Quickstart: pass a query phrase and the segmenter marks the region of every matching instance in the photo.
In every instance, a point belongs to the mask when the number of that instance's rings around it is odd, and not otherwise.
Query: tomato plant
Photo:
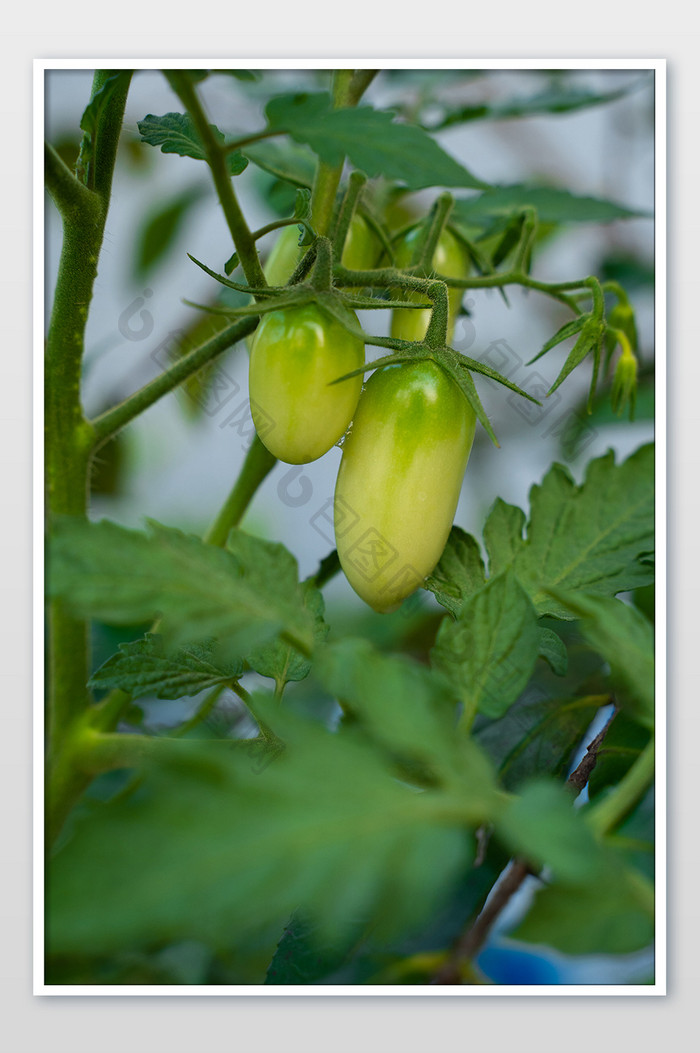
[[[45,363],[47,587],[45,724],[37,727],[46,755],[46,985],[220,985],[249,992],[249,985],[510,985],[504,955],[528,958],[528,982],[569,983],[581,964],[649,987],[654,943],[654,631],[654,525],[652,220],[635,206],[642,182],[619,162],[619,200],[603,199],[596,166],[581,166],[577,192],[559,184],[543,150],[535,167],[514,136],[506,160],[512,183],[487,183],[486,172],[505,170],[500,140],[479,127],[536,115],[552,147],[606,119],[610,104],[633,108],[625,127],[648,138],[654,93],[641,62],[635,70],[520,70],[520,95],[499,71],[339,70],[165,70],[132,82],[132,70],[97,70],[69,150],[47,126],[46,186],[57,212],[47,212],[47,288],[51,304]],[[455,339],[455,321],[467,292],[473,340]],[[110,269],[100,256],[110,215],[109,255],[128,264]],[[513,897],[527,877],[533,890],[518,915]],[[631,223],[637,231],[621,264],[618,250]],[[167,112],[159,112],[155,83],[167,90]],[[103,463],[113,464],[109,487],[99,486]],[[123,437],[129,456],[113,456]],[[499,918],[508,946],[491,926]]]
[[[439,560],[449,536],[474,435],[476,420],[473,410],[451,378],[435,363],[429,360],[403,366],[389,366],[373,373],[361,397],[350,434],[345,441],[335,492],[338,552],[341,565],[354,590],[376,611],[393,610],[425,580]],[[347,529],[347,516],[353,524]]]

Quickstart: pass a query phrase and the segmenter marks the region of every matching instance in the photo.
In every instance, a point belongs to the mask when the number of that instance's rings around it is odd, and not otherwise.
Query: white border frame
[[[667,775],[667,647],[667,437],[666,276],[667,220],[666,197],[666,59],[587,59],[531,58],[515,59],[365,58],[247,58],[234,62],[227,58],[139,59],[34,59],[33,191],[33,292],[34,314],[33,353],[33,645],[34,656],[33,701],[33,994],[44,996],[274,996],[451,997],[664,996],[667,992],[667,846],[666,839]],[[52,70],[111,68],[145,69],[200,68],[204,61],[211,68],[282,69],[383,68],[406,69],[524,69],[653,69],[655,76],[655,327],[656,547],[657,551],[655,712],[656,720],[656,878],[655,977],[654,985],[573,985],[452,987],[375,985],[358,987],[353,985],[268,987],[253,985],[45,985],[44,976],[44,665],[36,659],[44,651],[44,332],[44,228],[45,210],[43,160],[45,72]]]

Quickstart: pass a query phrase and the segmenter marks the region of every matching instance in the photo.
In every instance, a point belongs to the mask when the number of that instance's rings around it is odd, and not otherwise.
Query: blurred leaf
[[[194,185],[164,203],[158,201],[156,208],[151,211],[139,231],[135,247],[134,272],[137,280],[143,280],[162,259],[175,241],[188,214],[194,205],[206,195],[207,191],[205,187]]]
[[[512,573],[508,572],[490,580],[487,585],[464,602],[456,621],[443,620],[432,655],[435,666],[446,673],[468,712],[480,712],[493,717],[502,716],[526,685],[534,667],[538,651],[538,628],[533,608],[527,595]]]
[[[296,913],[285,928],[266,976],[265,985],[315,984],[336,970],[343,964],[368,927],[363,919],[353,925],[342,940],[328,940],[310,920]]]
[[[277,141],[271,140],[248,145],[241,151],[257,166],[278,179],[301,188],[312,188],[316,166],[316,157],[308,147],[292,143],[283,144]],[[292,208],[286,208],[284,213],[288,215]]]
[[[566,646],[556,632],[546,627],[538,626],[539,647],[538,656],[543,658],[548,664],[554,673],[559,676],[566,676],[568,661]]]
[[[173,646],[212,636],[218,639],[217,653],[238,658],[282,633],[307,653],[312,647],[312,617],[299,602],[295,560],[284,547],[252,537],[237,529],[231,532],[228,552],[207,544],[195,537],[149,520],[149,534],[129,530],[105,520],[93,524],[67,519],[57,525],[49,559],[50,594],[62,596],[76,612],[116,624],[130,624],[163,615],[162,635]]]
[[[610,665],[613,682],[618,687],[618,703],[648,728],[654,726],[654,635],[652,626],[640,611],[616,598],[579,593],[572,595],[556,589],[554,594],[558,602],[565,606],[580,619],[581,631],[592,647],[600,653]]]
[[[160,146],[163,153],[172,153],[200,160],[206,160],[204,149],[189,115],[173,112],[158,116],[149,114],[137,124],[142,140],[152,146]],[[227,168],[231,175],[238,175],[247,167],[248,161],[239,151],[232,151],[227,154]],[[214,137],[222,146],[225,142],[224,134],[214,125],[210,125]]]
[[[655,272],[653,262],[648,262],[640,259],[634,255],[621,252],[613,252],[604,258],[595,271],[603,282],[612,280],[618,282],[628,292],[639,290],[649,291],[653,290],[655,279]]]
[[[549,223],[588,222],[602,223],[625,218],[649,217],[651,213],[628,208],[620,204],[587,196],[578,196],[562,188],[516,184],[508,186],[497,186],[487,190],[477,196],[459,199],[455,204],[451,220],[470,226],[480,226],[494,215],[509,215],[519,213],[528,208],[535,208],[539,220]]]
[[[607,870],[607,854],[585,822],[580,811],[573,809],[573,797],[561,784],[538,779],[527,784],[497,820],[496,828],[515,851],[539,867],[546,865],[553,872],[554,880],[565,884],[584,884],[597,882]]]
[[[622,97],[635,90],[639,85],[638,81],[612,91],[598,92],[570,85],[554,85],[532,96],[488,104],[463,106],[448,110],[437,123],[431,126],[429,130],[434,131],[469,121],[486,119],[497,120],[519,118],[540,115],[564,114],[606,104]]]
[[[102,804],[74,824],[73,836],[53,860],[48,885],[49,953],[100,953],[167,939],[199,939],[212,946],[225,946],[230,938],[285,921],[295,909],[303,909],[327,936],[342,938],[356,917],[366,914],[381,932],[394,934],[429,917],[469,858],[469,841],[455,816],[455,800],[433,790],[419,793],[398,783],[370,747],[282,712],[275,703],[274,729],[284,737],[286,749],[262,770],[239,749],[214,756],[211,750],[192,746],[177,764],[163,762],[147,771],[139,791],[127,798]]]
[[[214,641],[208,641],[191,645],[174,652],[167,652],[159,635],[148,632],[143,639],[119,645],[119,652],[111,657],[92,676],[89,686],[101,688],[118,688],[134,697],[151,696],[162,699],[178,699],[185,696],[191,696],[218,684],[224,683],[241,676],[245,668],[243,660],[231,663],[223,667],[213,661]]]
[[[525,918],[510,935],[519,940],[544,945],[567,954],[625,954],[649,946],[654,939],[654,921],[646,888],[640,887],[640,880],[632,870],[614,867],[605,878],[593,883],[578,886],[550,885],[536,893],[534,902]]]
[[[424,130],[416,125],[394,122],[393,114],[366,106],[355,108],[332,109],[329,93],[316,93],[280,95],[270,100],[266,109],[269,130],[289,133],[297,142],[306,143],[329,165],[339,165],[347,155],[355,167],[366,173],[371,178],[380,175],[388,179],[401,181],[414,190],[433,186],[482,188],[486,185],[445,152]]]
[[[507,790],[514,790],[533,777],[547,775],[563,777],[568,771],[573,755],[603,702],[599,696],[586,696],[572,699],[544,698],[539,694],[534,697],[526,697],[517,701],[503,718],[488,724],[476,732],[477,741],[497,765],[502,783]]]
[[[456,702],[448,684],[441,675],[402,655],[386,656],[377,651],[366,641],[348,638],[319,650],[315,665],[315,672],[323,686],[342,701],[374,739],[393,754],[427,763],[432,775],[445,782],[468,782],[471,807],[479,814],[489,809],[494,787],[493,775],[489,765],[473,745],[455,736]]]
[[[589,463],[583,483],[577,487],[566,468],[559,464],[553,465],[540,485],[534,485],[530,492],[530,516],[525,540],[517,536],[523,514],[497,501],[483,529],[492,575],[511,565],[540,613],[566,619],[572,617],[572,611],[552,596],[551,590],[557,588],[609,595],[653,581],[653,571],[642,559],[654,545],[654,447],[650,443],[639,449],[620,465],[616,465],[612,450]]]
[[[626,953],[647,945],[653,940],[653,893],[648,881],[628,867],[624,854],[597,840],[580,811],[573,808],[571,796],[563,787],[551,782],[537,781],[527,786],[497,820],[498,831],[514,849],[533,862],[548,869],[547,887],[538,892],[524,920],[511,935],[517,939],[543,944],[569,954],[606,953]]]
[[[441,558],[437,566],[424,583],[424,587],[433,593],[440,604],[452,614],[457,615],[465,599],[485,585],[485,572],[480,550],[476,540],[457,526],[453,526]]]
[[[247,658],[250,666],[261,675],[274,679],[278,684],[283,685],[291,681],[300,681],[307,676],[311,668],[311,661],[288,643],[278,639],[257,650]],[[299,602],[312,617],[312,628],[314,640],[318,643],[326,639],[330,627],[324,622],[324,602],[321,592],[308,580],[298,586]]]

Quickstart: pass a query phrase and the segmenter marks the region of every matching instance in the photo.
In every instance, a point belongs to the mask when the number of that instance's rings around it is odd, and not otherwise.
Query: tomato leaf
[[[402,182],[411,190],[434,186],[474,188],[487,186],[442,149],[429,134],[417,125],[395,122],[393,113],[377,110],[369,106],[333,109],[329,93],[303,93],[282,95],[272,98],[265,109],[269,130],[289,133],[297,142],[308,144],[328,165],[339,165],[347,155],[355,167],[366,173],[370,178],[378,176]]]
[[[538,626],[539,650],[538,655],[546,661],[554,673],[559,676],[565,676],[567,671],[568,659],[566,647],[561,638],[550,628]]]
[[[511,565],[533,601],[538,612],[570,620],[573,611],[553,596],[551,589],[580,590],[608,596],[653,581],[653,570],[645,561],[645,554],[654,548],[654,448],[651,443],[642,447],[617,466],[612,451],[590,462],[583,483],[577,487],[566,468],[555,463],[541,483],[530,490],[530,515],[525,539],[521,536],[523,513],[497,500],[487,521],[484,532],[491,576]]]
[[[212,661],[215,648],[213,641],[204,641],[173,652],[166,651],[161,636],[148,632],[143,639],[119,645],[119,651],[105,662],[93,675],[89,683],[91,687],[121,689],[134,697],[151,696],[161,699],[175,699],[196,694],[209,688],[241,676],[245,669],[245,663],[241,660],[225,665]]]
[[[549,114],[565,114],[606,104],[616,100],[635,90],[643,81],[635,81],[621,88],[605,92],[593,91],[569,84],[563,85],[555,84],[533,95],[478,105],[464,106],[447,109],[437,123],[430,125],[432,131],[475,120],[502,120]]]
[[[307,655],[313,646],[312,617],[299,603],[295,560],[284,547],[252,537],[237,529],[231,533],[229,552],[204,543],[200,539],[150,520],[148,533],[129,530],[105,520],[95,523],[65,520],[58,525],[50,556],[50,592],[62,596],[75,611],[114,624],[139,624],[161,613],[163,620],[160,631],[169,645],[185,644],[211,636],[218,639],[217,654],[237,658],[281,635]]]
[[[512,705],[505,716],[478,729],[475,734],[479,744],[498,766],[500,779],[507,790],[515,790],[527,780],[539,775],[566,776],[574,752],[579,745],[602,703],[601,696],[586,696],[572,699],[543,697],[538,693],[533,697],[524,697]]]
[[[511,935],[518,939],[544,944],[570,954],[601,953],[626,953],[648,945],[653,939],[653,892],[647,879],[630,868],[623,853],[597,840],[587,825],[581,811],[572,807],[570,795],[557,784],[538,781],[527,786],[496,821],[498,831],[516,852],[524,852],[529,859],[548,868],[547,887],[536,893],[534,903],[523,921]]]
[[[424,583],[424,587],[433,593],[440,604],[452,614],[456,616],[467,598],[480,589],[486,583],[484,564],[478,544],[474,538],[457,526],[453,526],[444,551],[436,568]]]
[[[300,681],[307,676],[311,668],[311,660],[285,641],[276,639],[247,656],[248,663],[259,674],[273,679],[280,685],[293,681]],[[313,636],[316,643],[323,641],[329,633],[329,627],[324,620],[324,601],[321,593],[312,582],[306,581],[298,586],[299,601],[302,607],[311,614]]]
[[[651,945],[654,938],[654,922],[650,890],[640,875],[630,868],[614,867],[600,880],[590,884],[574,885],[551,884],[536,893],[533,904],[524,920],[509,935],[516,939],[547,946],[566,954],[626,954]]]
[[[515,184],[513,185],[495,186],[478,195],[458,200],[455,205],[452,217],[453,221],[468,226],[481,226],[494,216],[517,214],[528,208],[535,208],[539,221],[547,223],[588,222],[606,222],[626,218],[648,217],[649,213],[634,209],[609,201],[588,196],[579,196],[561,188]]]
[[[200,186],[193,186],[163,203],[159,200],[156,207],[147,217],[138,235],[135,250],[134,273],[139,279],[145,279],[165,255],[175,240],[193,206],[197,204],[206,193],[206,189]]]
[[[526,686],[534,667],[538,651],[538,629],[534,610],[527,595],[512,573],[507,572],[495,578],[464,602],[456,621],[445,620],[441,625],[431,657],[434,665],[446,674],[468,711],[477,711],[493,717],[502,716]]]
[[[581,594],[574,595],[558,590],[551,590],[554,598],[580,619],[581,631],[592,647],[604,657],[611,667],[613,681],[618,689],[620,705],[647,727],[654,727],[654,639],[652,625],[638,609],[613,597]]]
[[[448,682],[439,674],[406,657],[383,655],[365,641],[349,638],[319,650],[315,664],[315,672],[324,687],[338,698],[376,742],[394,754],[424,763],[433,775],[444,781],[459,784],[467,794],[475,819],[489,811],[493,797],[494,783],[490,766],[472,744],[456,738],[454,731],[456,716],[456,697]]]
[[[242,153],[257,166],[275,177],[299,188],[309,189],[312,187],[316,165],[316,158],[313,152],[305,146],[293,143],[283,143],[271,140],[248,145],[242,148]]]
[[[397,933],[426,919],[470,860],[470,843],[461,824],[443,819],[455,802],[440,791],[418,793],[398,782],[382,758],[367,744],[292,716],[275,705],[274,729],[284,737],[286,749],[262,770],[242,749],[224,751],[184,744],[181,759],[155,763],[146,770],[138,794],[96,806],[74,823],[71,837],[51,862],[47,916],[49,920],[48,945],[50,954],[99,953],[175,939],[196,939],[224,948],[250,934],[280,930],[294,910],[303,909],[325,935],[341,939],[356,918],[366,915],[382,933]]]
[[[141,135],[141,141],[153,146],[160,146],[162,153],[172,153],[204,161],[206,156],[201,141],[189,115],[174,112],[170,112],[160,116],[149,114],[142,120],[138,122],[138,128]],[[229,151],[226,159],[228,170],[231,175],[238,175],[247,167],[248,161],[239,151]],[[213,135],[222,146],[225,142],[224,134],[214,125],[210,125]]]

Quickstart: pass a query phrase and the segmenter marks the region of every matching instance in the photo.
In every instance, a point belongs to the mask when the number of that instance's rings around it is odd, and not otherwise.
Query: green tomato
[[[298,225],[291,225],[283,228],[274,244],[263,268],[264,275],[269,285],[274,286],[281,286],[285,285],[295,269],[306,249],[298,246],[300,233]]]
[[[371,376],[360,398],[351,429],[345,440],[335,493],[334,518],[337,550],[342,567],[353,589],[377,612],[392,611],[426,579],[441,557],[452,525],[475,430],[475,414],[457,385],[435,361],[424,360],[380,369]]]
[[[290,464],[303,464],[320,458],[343,436],[353,416],[362,386],[362,375],[354,377],[335,385],[330,384],[339,377],[362,366],[364,362],[364,344],[361,338],[350,333],[335,319],[312,303],[265,314],[254,334],[249,365],[249,386],[252,417],[259,437],[268,450],[277,458]],[[353,311],[346,310],[347,319],[359,325]]]
[[[307,249],[299,246],[299,227],[294,225],[283,228],[269,255],[263,269],[268,284],[275,286],[285,285]],[[341,260],[342,264],[348,268],[360,270],[375,267],[379,256],[380,248],[378,240],[365,220],[359,213],[355,213],[350,224]]]
[[[445,229],[440,236],[432,260],[432,267],[436,273],[455,278],[465,278],[469,272],[470,262],[468,253],[462,244],[449,230]],[[390,334],[395,338],[421,342],[425,337],[430,319],[430,310],[395,309],[392,313]],[[401,268],[410,266],[416,242],[421,233],[420,227],[415,227],[402,237],[395,250],[396,265]],[[448,289],[449,310],[447,340],[451,340],[461,304],[463,293],[462,289]],[[401,297],[420,303],[429,303],[428,298],[419,294],[402,292]]]

